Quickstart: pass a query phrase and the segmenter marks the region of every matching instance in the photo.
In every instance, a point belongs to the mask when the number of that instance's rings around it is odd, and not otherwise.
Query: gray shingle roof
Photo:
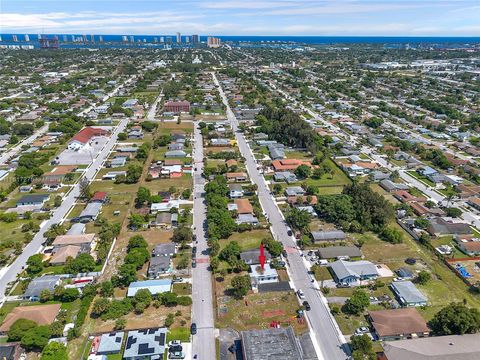
[[[399,281],[391,283],[392,290],[397,294],[400,299],[400,301],[406,305],[410,304],[417,303],[427,302],[427,298],[421,293],[411,281]]]
[[[103,334],[100,339],[100,344],[97,351],[97,354],[111,354],[120,352],[124,336],[124,332],[115,332],[111,333]]]
[[[339,260],[334,262],[330,265],[332,270],[335,274],[339,280],[341,280],[351,276],[358,278],[363,276],[374,275],[379,275],[376,266],[372,263],[368,261],[363,260],[359,261],[347,261]]]

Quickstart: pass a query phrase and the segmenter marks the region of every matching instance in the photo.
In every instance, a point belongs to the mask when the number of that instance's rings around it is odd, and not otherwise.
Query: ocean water
[[[480,46],[480,37],[418,37],[396,36],[324,36],[218,36],[223,42],[242,43],[255,43],[259,45],[291,44],[309,45],[362,44],[375,44],[406,45],[404,44],[419,45],[440,46],[447,45],[450,47]],[[99,47],[106,46],[115,47],[121,44],[131,46],[135,44],[136,46],[147,47],[162,45],[159,41],[162,36],[166,40],[171,38],[172,46],[177,46],[176,41],[176,36],[167,34],[149,35],[93,35],[94,42],[91,41],[92,35],[86,35],[87,41],[84,43],[82,39],[85,35],[77,34],[54,34],[58,36],[60,47],[83,47],[87,45],[91,47],[94,44]],[[4,34],[0,34],[2,38],[1,44],[30,44],[38,46],[38,34],[28,34],[30,41],[25,43],[25,34]],[[204,35],[200,35],[200,40],[205,42],[208,37]],[[186,36],[182,36],[182,45],[185,46],[185,42]],[[72,36],[79,40],[76,42],[72,42]],[[13,41],[15,35],[17,36],[17,42]],[[100,44],[100,36],[104,39]],[[51,34],[45,36],[50,37],[55,36]],[[135,42],[130,42],[132,36]],[[125,36],[128,41],[123,41]]]

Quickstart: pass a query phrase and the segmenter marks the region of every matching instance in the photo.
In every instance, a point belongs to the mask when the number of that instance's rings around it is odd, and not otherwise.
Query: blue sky
[[[332,35],[364,36],[368,35],[431,36],[480,36],[480,0],[462,0],[327,0],[194,0],[0,0],[0,33],[53,33],[94,34],[171,34],[179,31],[183,34],[220,35]]]

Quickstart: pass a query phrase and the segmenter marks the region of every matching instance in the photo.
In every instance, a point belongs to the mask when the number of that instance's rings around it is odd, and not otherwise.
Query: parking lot
[[[66,149],[61,153],[60,153],[56,159],[59,165],[86,165],[90,164],[93,160],[99,153],[106,143],[107,143],[108,139],[107,137],[98,137],[88,145],[84,148],[76,151],[74,150]]]

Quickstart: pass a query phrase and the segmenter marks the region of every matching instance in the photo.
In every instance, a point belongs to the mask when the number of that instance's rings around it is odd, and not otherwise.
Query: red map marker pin
[[[264,266],[266,261],[266,257],[264,253],[264,248],[263,244],[260,244],[260,254],[259,259],[262,270],[264,270]]]

